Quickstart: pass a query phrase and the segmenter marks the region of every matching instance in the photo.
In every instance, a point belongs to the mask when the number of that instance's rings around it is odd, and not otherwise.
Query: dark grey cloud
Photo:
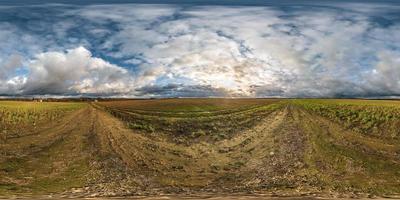
[[[210,85],[194,85],[172,84],[166,84],[168,85],[158,86],[160,85],[145,86],[141,88],[136,89],[139,95],[143,96],[152,97],[227,97],[232,96],[231,92],[223,88],[215,88]],[[236,96],[238,95],[233,95]]]

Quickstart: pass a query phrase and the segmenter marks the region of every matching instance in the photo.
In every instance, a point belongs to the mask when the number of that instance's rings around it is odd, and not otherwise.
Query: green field
[[[96,102],[40,102],[0,101],[0,154],[0,196],[22,195],[29,196],[52,194],[59,197],[74,197],[172,194],[176,195],[227,194],[259,193],[280,196],[290,196],[313,195],[325,197],[342,197],[395,196],[400,194],[400,101],[389,100],[317,99],[161,99],[157,100],[107,100]]]

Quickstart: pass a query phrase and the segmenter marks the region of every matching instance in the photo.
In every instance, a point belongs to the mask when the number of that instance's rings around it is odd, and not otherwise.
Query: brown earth
[[[289,105],[269,115],[253,128],[231,138],[212,143],[202,142],[185,145],[174,143],[162,137],[158,139],[151,138],[127,128],[123,122],[93,106],[89,105],[84,108],[74,112],[58,122],[50,123],[35,134],[28,134],[21,137],[11,139],[1,144],[0,173],[0,195],[11,197],[15,195],[28,197],[50,195],[57,198],[66,197],[74,198],[108,196],[145,196],[144,199],[157,199],[168,193],[163,199],[258,199],[284,197],[295,199],[311,199],[316,197],[369,197],[376,195],[367,189],[380,183],[385,187],[394,187],[393,192],[400,184],[399,176],[392,176],[400,165],[395,153],[399,147],[395,145],[383,144],[371,138],[366,140],[357,140],[358,135],[350,133],[343,136],[340,126],[323,118],[315,116],[297,107]],[[371,171],[354,159],[361,152],[373,156],[364,162],[378,162],[387,172]],[[347,157],[345,152],[333,153],[329,149],[325,149],[319,138],[324,135],[324,142],[335,145],[335,148],[348,148],[353,152]],[[367,184],[359,187],[351,182],[362,177],[370,177],[372,172],[375,177],[382,176],[386,179],[370,179],[371,185]],[[345,163],[345,167],[339,170],[335,162]],[[381,156],[387,158],[391,162],[379,162]],[[339,186],[343,182],[343,189]]]

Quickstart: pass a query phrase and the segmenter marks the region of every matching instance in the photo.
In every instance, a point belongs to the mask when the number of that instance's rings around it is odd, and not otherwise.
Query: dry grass
[[[294,195],[315,194],[323,196],[343,196],[394,195],[400,193],[400,148],[397,129],[392,128],[399,123],[397,110],[399,103],[394,101],[332,100],[283,100],[249,99],[232,100],[216,99],[168,99],[162,100],[107,101],[94,104],[62,103],[35,109],[38,104],[24,104],[21,108],[38,112],[59,112],[57,120],[51,123],[38,123],[33,134],[22,134],[17,137],[11,137],[1,144],[0,173],[0,194],[6,195],[19,194],[44,194],[55,193],[69,197],[86,196],[141,195],[178,194],[240,194],[252,192],[280,195]],[[43,122],[52,121],[50,117],[42,117]],[[374,126],[379,127],[378,132],[374,132]],[[368,128],[369,121],[373,122],[373,126]],[[17,104],[9,103],[18,108]],[[11,106],[7,111],[14,110]]]

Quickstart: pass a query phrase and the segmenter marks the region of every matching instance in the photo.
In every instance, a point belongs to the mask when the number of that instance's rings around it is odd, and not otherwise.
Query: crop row
[[[365,134],[382,138],[392,139],[400,137],[400,107],[395,104],[393,106],[387,105],[382,105],[360,103],[359,106],[353,102],[347,104],[343,102],[338,103],[333,100],[322,100],[318,101],[314,100],[296,100],[295,103],[306,109],[340,123],[346,128]]]
[[[3,136],[7,135],[7,137],[22,135],[22,131],[29,131],[36,128],[38,126],[43,123],[46,123],[57,120],[61,118],[67,113],[74,110],[81,108],[84,104],[72,103],[42,103],[20,102],[16,103],[0,102],[0,132]]]
[[[253,107],[245,110],[239,109],[234,109],[236,112],[231,112],[227,111],[214,113],[214,114],[194,116],[192,115],[173,117],[167,114],[162,116],[149,114],[138,113],[133,111],[122,110],[110,107],[102,107],[107,111],[127,124],[130,128],[138,130],[144,133],[156,134],[163,133],[173,136],[173,140],[176,142],[186,142],[196,140],[203,140],[214,141],[231,137],[238,132],[250,128],[262,120],[266,116],[279,109],[284,105],[281,103],[274,103],[268,105]]]

